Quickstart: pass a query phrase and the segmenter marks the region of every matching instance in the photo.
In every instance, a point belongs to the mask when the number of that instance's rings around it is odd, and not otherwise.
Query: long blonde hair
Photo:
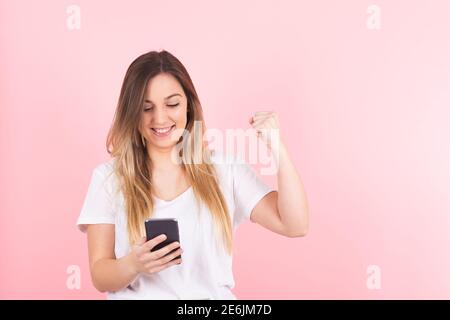
[[[217,231],[221,235],[224,247],[230,255],[232,251],[232,227],[227,205],[220,188],[215,169],[211,162],[211,152],[202,138],[206,130],[201,104],[191,79],[187,71],[180,61],[169,52],[163,50],[159,52],[153,51],[143,54],[133,61],[127,71],[122,86],[112,125],[107,137],[106,146],[108,153],[115,159],[113,171],[120,181],[120,188],[123,193],[126,211],[128,237],[130,244],[135,243],[144,233],[144,221],[153,215],[152,181],[151,162],[139,130],[145,93],[148,81],[155,76],[161,73],[168,73],[175,77],[182,87],[187,98],[187,121],[186,130],[189,134],[182,136],[179,141],[185,140],[180,151],[181,165],[193,190],[197,203],[201,202],[206,205],[213,217]],[[194,124],[200,124],[199,137],[194,134]]]

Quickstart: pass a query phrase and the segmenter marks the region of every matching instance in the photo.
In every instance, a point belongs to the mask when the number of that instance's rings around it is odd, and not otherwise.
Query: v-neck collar
[[[169,200],[167,200],[161,199],[155,196],[153,196],[155,200],[157,203],[166,204],[170,204],[176,202],[180,200],[189,194],[192,190],[192,186],[188,186],[190,187],[188,188],[180,194],[173,199]]]

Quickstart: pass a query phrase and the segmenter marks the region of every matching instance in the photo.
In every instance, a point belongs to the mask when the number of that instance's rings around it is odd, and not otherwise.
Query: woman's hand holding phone
[[[135,270],[140,273],[154,274],[171,266],[179,264],[183,261],[181,258],[173,260],[183,252],[178,242],[173,242],[155,251],[150,252],[155,246],[167,239],[166,235],[162,234],[146,242],[146,237],[142,237],[139,242],[134,245],[130,254],[131,262]],[[173,252],[172,251],[178,248],[179,249]]]

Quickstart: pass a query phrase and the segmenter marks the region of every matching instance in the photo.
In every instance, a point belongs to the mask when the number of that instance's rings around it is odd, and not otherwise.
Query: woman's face
[[[187,124],[187,99],[179,82],[171,75],[167,73],[161,73],[149,80],[146,90],[144,101],[140,132],[146,139],[147,148],[162,149],[170,149],[177,143],[183,132]]]

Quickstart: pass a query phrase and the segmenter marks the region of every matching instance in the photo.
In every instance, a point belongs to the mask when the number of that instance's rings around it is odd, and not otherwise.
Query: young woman
[[[239,223],[248,219],[276,233],[290,237],[305,236],[309,223],[307,201],[303,186],[282,142],[272,143],[266,129],[279,130],[277,116],[274,112],[257,112],[249,121],[260,137],[277,157],[278,192],[263,183],[250,166],[237,157],[210,150],[204,142],[205,126],[200,102],[190,76],[180,61],[165,50],[149,52],[140,56],[129,66],[124,79],[113,123],[107,138],[107,149],[112,158],[94,168],[88,191],[77,224],[82,232],[87,232],[90,269],[94,286],[101,292],[108,292],[108,299],[236,299],[231,290],[234,286],[232,270],[232,235]],[[150,251],[165,239],[163,235],[146,242],[144,221],[150,218],[177,218],[179,226],[180,243],[172,243],[158,250]]]

